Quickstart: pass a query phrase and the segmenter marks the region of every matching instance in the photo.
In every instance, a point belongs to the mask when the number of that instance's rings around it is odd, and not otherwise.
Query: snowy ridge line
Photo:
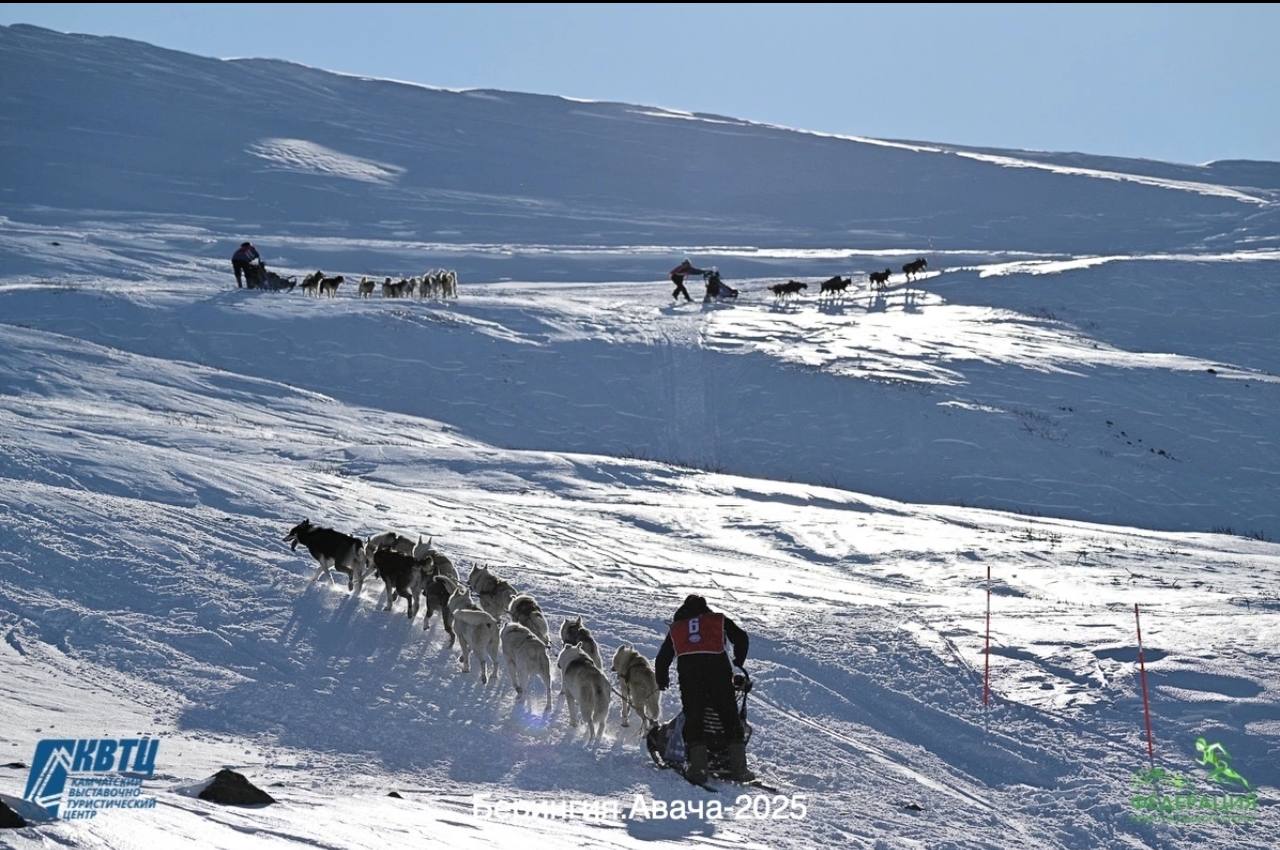
[[[1204,195],[1221,197],[1262,206],[1271,206],[1273,201],[1248,194],[1237,189],[1218,185],[1154,177],[1019,159],[1012,157],[941,148],[941,152],[1005,167],[1038,169],[1060,174],[1136,183],[1153,187],[1186,191]]]
[[[941,144],[921,144],[848,134],[826,132],[755,120],[701,113],[649,104],[624,104],[619,102],[540,93],[519,92],[480,88],[451,88],[416,82],[332,70],[290,61],[286,63],[325,73],[372,82],[387,82],[434,92],[468,96],[485,96],[499,101],[503,94],[540,97],[587,105],[626,106],[628,112],[641,116],[731,126],[760,127],[822,138],[828,138],[923,153],[946,154],[1002,167],[1040,170],[1058,174],[1124,182],[1229,199],[1253,205],[1270,206],[1273,201],[1228,186],[1043,162],[1010,156],[957,149]],[[227,59],[223,61],[254,61],[250,59]]]
[[[292,60],[286,60],[270,57],[247,57],[221,57],[221,61],[230,62],[269,62],[295,66],[309,70],[362,81],[387,83],[439,93],[486,97],[493,100],[501,100],[501,96],[505,94],[546,98],[581,104],[607,104],[611,102],[579,98],[563,95],[511,91],[481,87],[447,87],[418,82],[351,72],[343,72]]]
[[[1152,187],[1186,192],[1212,197],[1219,197],[1257,206],[1272,206],[1273,200],[1252,195],[1235,188],[1213,184],[1179,180],[1020,159],[1013,157],[959,150],[940,145],[915,144],[855,135],[809,130],[780,124],[739,119],[710,118],[694,115],[668,114],[657,110],[640,113],[647,116],[714,124],[761,127],[800,134],[922,153],[950,155],[1008,168],[1020,168],[1038,170],[1064,175],[1133,183]]]

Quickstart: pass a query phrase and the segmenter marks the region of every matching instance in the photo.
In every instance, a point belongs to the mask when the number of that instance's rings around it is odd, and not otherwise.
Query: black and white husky
[[[628,712],[634,707],[642,719],[641,730],[642,735],[651,726],[660,723],[660,694],[654,670],[647,659],[630,645],[622,645],[615,653],[612,663],[612,669],[619,679],[622,701],[621,726],[628,726]]]
[[[291,544],[291,550],[295,551],[300,542],[320,565],[316,573],[308,584],[312,584],[323,574],[328,573],[332,582],[334,569],[348,575],[348,589],[358,592],[362,585],[365,569],[365,544],[361,539],[327,528],[313,526],[308,519],[304,519],[285,536],[284,542]]]
[[[601,654],[598,645],[588,628],[583,625],[581,615],[574,620],[565,620],[562,624],[560,631],[561,640],[566,646],[575,645],[580,646],[584,653],[590,658],[597,668],[603,669]]]
[[[558,657],[557,666],[561,671],[561,689],[567,700],[571,727],[577,727],[579,723],[579,711],[587,726],[588,743],[597,743],[603,733],[608,713],[611,690],[607,677],[577,645],[568,645],[563,648]]]
[[[529,695],[528,685],[532,678],[541,678],[547,691],[544,713],[549,713],[552,707],[551,674],[548,644],[520,623],[509,623],[502,630],[500,637],[501,648],[517,698],[527,710]]]

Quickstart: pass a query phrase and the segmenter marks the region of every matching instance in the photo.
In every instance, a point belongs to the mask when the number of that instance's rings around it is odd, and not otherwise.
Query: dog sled
[[[653,762],[660,768],[673,770],[687,779],[687,757],[683,735],[685,716],[683,711],[666,723],[652,726],[646,736],[646,747]],[[710,706],[706,706],[704,718],[704,730],[708,752],[708,777],[731,781],[727,749],[731,742],[718,713]],[[739,719],[743,729],[743,743],[749,745],[753,730],[747,719],[747,700],[752,687],[751,679],[745,674],[735,677],[734,686]],[[758,779],[744,784],[770,791],[775,790]],[[704,786],[711,790],[717,790],[709,786]]]
[[[269,291],[290,291],[297,285],[296,277],[285,277],[268,270],[264,264],[260,263],[248,268],[245,273],[246,285],[248,289],[261,289]]]
[[[704,298],[704,304],[714,301],[735,300],[740,292],[724,283],[718,270],[713,267],[703,273],[706,286],[706,294]]]

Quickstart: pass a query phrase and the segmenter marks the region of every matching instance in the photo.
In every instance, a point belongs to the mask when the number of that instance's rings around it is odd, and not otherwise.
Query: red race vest
[[[670,634],[677,657],[689,654],[710,654],[723,653],[725,649],[724,628],[724,615],[719,613],[706,613],[688,619],[675,622],[670,629]]]

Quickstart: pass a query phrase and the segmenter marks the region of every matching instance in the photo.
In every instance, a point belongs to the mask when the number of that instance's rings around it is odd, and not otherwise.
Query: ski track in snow
[[[43,734],[164,734],[155,817],[113,816],[44,828],[60,844],[110,848],[130,841],[212,846],[409,846],[431,837],[456,846],[633,846],[667,841],[715,846],[1018,847],[1270,846],[1280,727],[1274,648],[1280,633],[1280,546],[1236,537],[1089,524],[1081,457],[1128,465],[1110,483],[1118,505],[1144,489],[1148,515],[1177,526],[1183,501],[1247,500],[1251,523],[1274,522],[1272,422],[1276,411],[1276,354],[1234,318],[1245,297],[1261,327],[1274,312],[1273,256],[1062,258],[946,267],[875,297],[860,283],[846,300],[776,304],[753,279],[737,306],[662,305],[667,285],[468,284],[456,305],[230,292],[206,280],[222,266],[171,249],[186,233],[137,235],[125,249],[98,234],[80,272],[52,281],[20,276],[0,281],[0,479],[0,631],[0,709],[11,721],[2,746],[24,759]],[[546,719],[516,710],[505,674],[488,686],[460,672],[441,632],[376,609],[376,579],[359,600],[323,582],[307,588],[312,565],[278,541],[299,517],[367,535],[387,527],[429,533],[461,565],[487,563],[541,600],[551,623],[582,613],[609,655],[624,640],[653,655],[668,613],[685,593],[702,590],[752,632],[754,763],[786,792],[810,794],[807,820],[500,824],[473,816],[471,793],[521,799],[691,799],[704,793],[653,767],[613,707],[607,739],[592,751],[568,730],[562,704]],[[1144,765],[1132,630],[1132,602],[1142,602],[1159,745],[1171,762],[1188,763],[1194,737],[1209,733],[1236,754],[1265,802],[1256,823],[1232,827],[1140,827],[1127,819],[1131,774]],[[941,410],[935,444],[969,450],[994,439],[1015,469],[1041,471],[1013,479],[977,462],[954,486],[1021,509],[1080,515],[1063,519],[896,501],[824,486],[818,464],[801,484],[732,475],[762,457],[805,458],[806,446],[864,467],[868,489],[894,490],[865,452],[890,450],[883,469],[902,469],[890,417]],[[815,379],[867,394],[845,422],[862,443],[823,444],[821,429],[768,452],[766,409],[788,382]],[[225,764],[243,767],[286,804],[263,812],[217,810],[173,790]],[[1137,320],[1097,295],[1194,298],[1203,278],[1222,272],[1244,291],[1206,295],[1194,339],[1179,339],[1177,317]],[[983,587],[988,565],[995,575],[991,664],[996,706],[981,708]],[[627,457],[616,443],[610,413],[654,437]],[[92,275],[94,263],[138,268],[137,281]],[[1180,441],[1171,461],[1124,442]],[[741,406],[725,417],[724,373],[738,386]],[[639,358],[659,379],[651,397],[631,365]],[[1220,450],[1201,459],[1184,447],[1210,438]],[[1193,462],[1230,471],[1218,479]]]

